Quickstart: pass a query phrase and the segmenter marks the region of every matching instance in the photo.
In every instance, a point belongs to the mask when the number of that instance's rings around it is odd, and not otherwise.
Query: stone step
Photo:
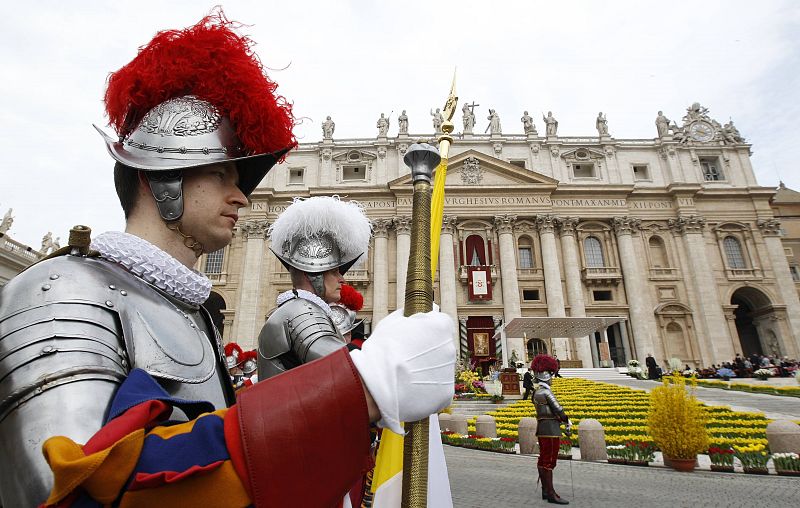
[[[617,368],[563,368],[558,372],[562,377],[569,378],[579,378],[593,380],[603,380],[626,379],[630,379],[627,374],[620,373]]]

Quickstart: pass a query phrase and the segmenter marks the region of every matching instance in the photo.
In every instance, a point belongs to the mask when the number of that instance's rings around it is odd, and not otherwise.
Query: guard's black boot
[[[548,497],[546,491],[545,484],[543,478],[543,471],[545,471],[541,468],[537,468],[539,473],[539,482],[541,482],[541,486],[542,498],[544,500],[548,499]]]
[[[569,504],[569,501],[563,499],[555,492],[553,484],[553,470],[544,470],[543,482],[547,491],[547,497],[548,503],[555,504],[564,505]]]

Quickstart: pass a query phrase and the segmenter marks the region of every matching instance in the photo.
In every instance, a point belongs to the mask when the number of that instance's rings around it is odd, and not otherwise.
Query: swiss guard
[[[115,136],[103,135],[105,147],[115,161],[115,185],[126,219],[126,232],[103,233],[90,242],[88,227],[74,227],[68,246],[14,278],[0,292],[0,506],[33,506],[336,506],[368,467],[370,421],[382,426],[420,419],[447,405],[452,397],[454,350],[428,352],[428,337],[448,334],[452,320],[436,312],[395,319],[390,328],[374,331],[369,350],[327,349],[329,354],[281,376],[258,383],[235,396],[218,334],[203,304],[210,294],[210,280],[192,268],[200,255],[223,248],[231,241],[239,210],[268,171],[295,145],[291,108],[265,73],[249,39],[235,32],[238,26],[217,10],[190,28],[159,32],[127,65],[110,75],[104,100]],[[421,398],[415,386],[435,375],[438,384]],[[402,365],[409,357],[422,363],[418,373],[406,375]]]
[[[531,365],[537,385],[533,396],[536,411],[537,425],[536,435],[538,439],[540,450],[537,466],[540,479],[542,483],[542,499],[547,499],[549,503],[558,504],[569,504],[569,502],[563,499],[555,492],[553,484],[553,471],[556,466],[561,438],[560,423],[566,423],[567,432],[571,431],[571,423],[552,391],[550,385],[555,374],[558,370],[558,363],[552,356],[540,354],[533,359]]]
[[[341,348],[346,342],[334,321],[330,305],[339,301],[345,274],[358,259],[366,254],[371,236],[371,224],[360,204],[341,200],[337,197],[319,196],[306,199],[298,198],[279,215],[269,230],[272,251],[290,273],[293,288],[279,295],[277,299],[278,307],[271,312],[259,336],[259,379],[266,379],[309,361],[319,358]]]

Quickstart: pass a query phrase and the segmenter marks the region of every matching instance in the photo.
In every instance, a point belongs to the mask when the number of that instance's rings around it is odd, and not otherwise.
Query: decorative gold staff
[[[432,309],[433,297],[432,281],[437,257],[442,220],[444,197],[444,184],[449,147],[453,140],[450,135],[454,129],[452,119],[458,100],[455,94],[455,76],[443,113],[444,121],[441,126],[443,133],[439,138],[441,153],[434,147],[426,143],[414,143],[408,150],[404,158],[405,163],[410,167],[413,180],[413,192],[410,252],[405,293],[404,315],[409,316],[421,312],[428,312]],[[406,425],[407,434],[404,439],[402,501],[402,508],[427,508],[429,418],[415,422],[411,422]],[[431,177],[436,166],[436,187],[432,208]]]

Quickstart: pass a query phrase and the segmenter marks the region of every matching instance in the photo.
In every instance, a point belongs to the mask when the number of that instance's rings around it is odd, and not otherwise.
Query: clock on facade
[[[702,142],[706,142],[711,140],[714,135],[714,131],[713,126],[706,122],[702,121],[698,121],[689,126],[689,134],[692,139],[696,141]]]

